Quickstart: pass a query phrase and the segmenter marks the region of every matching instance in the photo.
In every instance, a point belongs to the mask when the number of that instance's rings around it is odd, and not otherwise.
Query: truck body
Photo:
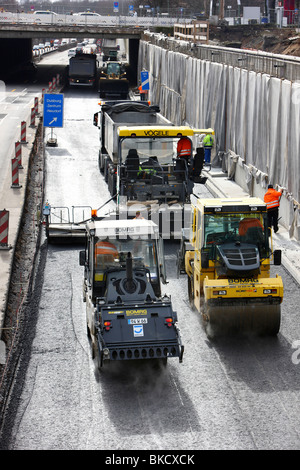
[[[90,54],[80,53],[82,54],[77,54],[69,59],[69,72],[68,70],[69,84],[71,86],[87,86],[91,87],[95,86],[97,75],[97,58],[96,54]]]
[[[129,82],[126,76],[125,64],[119,62],[113,61],[109,61],[103,65],[100,72],[99,83],[99,92],[100,98],[111,98],[123,100],[127,100],[129,91]]]
[[[190,303],[201,313],[209,337],[231,331],[253,332],[264,335],[276,335],[280,327],[280,308],[283,297],[283,284],[280,276],[270,277],[271,260],[278,266],[281,261],[281,250],[272,251],[270,247],[266,204],[258,198],[250,197],[238,199],[198,199],[192,196],[189,239],[183,240],[178,256],[179,264],[183,262],[184,269],[188,276],[188,294]]]
[[[80,265],[84,266],[83,300],[86,304],[86,317],[88,334],[91,340],[93,354],[100,369],[110,361],[146,359],[162,359],[165,363],[168,358],[178,357],[181,363],[184,349],[177,322],[177,315],[172,306],[170,297],[162,295],[160,280],[164,276],[163,265],[163,246],[159,238],[157,226],[148,220],[119,220],[105,218],[90,220],[86,225],[86,247],[80,254]]]
[[[108,170],[112,165],[116,171],[119,161],[119,140],[118,129],[120,126],[133,125],[139,126],[146,125],[172,125],[172,123],[161,115],[157,106],[149,106],[148,102],[144,102],[125,100],[107,100],[102,105],[100,110],[94,115],[94,124],[98,126],[100,130],[99,137],[100,141],[99,156],[99,169],[104,174],[106,181],[108,176]]]
[[[104,62],[108,60],[116,61],[118,56],[119,47],[116,42],[116,39],[109,39],[105,38],[102,40],[102,44],[101,48],[103,55],[103,60]]]
[[[207,179],[201,177],[202,166],[195,174],[193,164],[196,158],[192,159],[189,164],[182,160],[177,159],[177,144],[180,138],[185,136],[191,139],[197,133],[213,133],[213,129],[203,130],[195,130],[187,126],[175,126],[161,114],[157,106],[151,106],[146,102],[124,101],[117,102],[111,101],[102,105],[100,111],[94,115],[94,122],[100,129],[99,169],[103,173],[111,194],[126,198],[130,205],[140,203],[144,207],[148,217],[152,218],[159,227],[161,235],[165,231],[164,238],[181,238],[181,230],[187,215],[183,212],[189,200],[195,182],[204,183]],[[170,224],[163,230],[163,220],[170,220]]]

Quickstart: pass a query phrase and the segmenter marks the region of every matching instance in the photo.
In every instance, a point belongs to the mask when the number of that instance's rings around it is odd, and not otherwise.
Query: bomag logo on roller
[[[126,310],[126,314],[127,316],[134,315],[147,315],[147,309],[133,309],[131,310]]]
[[[252,278],[237,278],[235,279],[228,279],[228,283],[230,284],[247,283],[257,283],[258,281],[258,279]]]
[[[155,136],[153,137],[158,136],[168,136],[169,134],[169,132],[168,131],[158,130],[149,130],[144,132],[145,136],[151,136],[149,137]]]
[[[115,229],[115,233],[133,233],[134,231],[134,227],[116,227]]]

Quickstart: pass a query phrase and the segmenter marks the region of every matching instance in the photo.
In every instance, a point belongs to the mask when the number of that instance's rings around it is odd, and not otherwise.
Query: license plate
[[[134,325],[139,324],[146,324],[147,322],[147,318],[136,318],[132,319],[128,319],[128,324]]]

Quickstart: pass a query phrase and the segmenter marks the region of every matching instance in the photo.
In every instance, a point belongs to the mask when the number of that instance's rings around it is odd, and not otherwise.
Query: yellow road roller
[[[191,218],[188,237],[182,241],[178,259],[182,261],[182,265],[188,276],[188,292],[190,304],[201,313],[208,336],[212,337],[229,331],[248,332],[263,335],[277,335],[280,329],[281,313],[281,305],[283,298],[283,282],[280,276],[271,277],[270,270],[272,265],[281,265],[281,250],[272,251],[272,242],[268,225],[266,204],[257,197],[204,199],[193,197],[191,202]]]

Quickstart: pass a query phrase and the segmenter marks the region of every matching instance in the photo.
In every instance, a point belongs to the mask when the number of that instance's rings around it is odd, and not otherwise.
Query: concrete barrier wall
[[[280,79],[276,77],[230,65],[196,58],[167,48],[165,37],[159,45],[143,40],[140,45],[139,54],[139,70],[148,70],[150,77],[150,101],[154,104],[159,104],[162,113],[176,124],[187,124],[197,128],[213,127],[216,133],[213,165],[223,167],[229,151],[240,157],[232,177],[251,194],[259,193],[262,198],[268,182],[283,188],[282,207],[285,207],[281,222],[288,228],[293,224],[295,215],[297,216],[296,228],[292,235],[298,237],[300,222],[299,211],[300,191],[299,168],[300,140],[300,83]]]

